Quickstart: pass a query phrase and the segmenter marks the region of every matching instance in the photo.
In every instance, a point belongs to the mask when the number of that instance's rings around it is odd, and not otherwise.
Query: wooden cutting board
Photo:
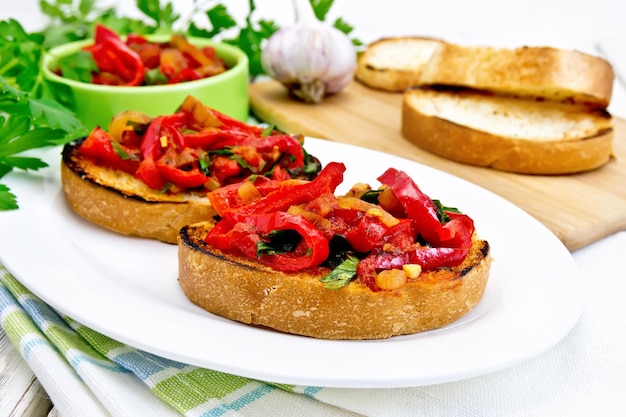
[[[400,132],[402,94],[376,91],[353,81],[341,94],[328,98],[318,105],[309,105],[289,99],[284,88],[277,82],[272,80],[250,84],[251,109],[257,117],[289,133],[302,133],[308,136],[352,144],[404,157],[436,168],[473,182],[502,196],[525,210],[544,224],[571,250],[578,249],[618,231],[626,229],[626,120],[615,119],[614,159],[600,169],[582,174],[557,176],[534,176],[509,173],[457,163],[422,150],[404,139]]]

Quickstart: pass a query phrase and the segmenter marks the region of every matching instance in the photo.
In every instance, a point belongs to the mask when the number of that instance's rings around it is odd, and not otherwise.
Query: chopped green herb
[[[369,190],[364,193],[361,197],[362,198],[360,199],[373,204],[378,204],[378,197],[381,193],[384,190],[380,189],[377,189],[379,190]]]
[[[325,283],[325,288],[335,290],[341,288],[356,277],[356,271],[359,261],[358,257],[350,256],[327,275],[319,280]]]
[[[460,212],[457,208],[449,207],[444,206],[440,201],[441,200],[432,199],[433,203],[434,203],[437,210],[437,215],[439,219],[442,224],[446,223],[451,220],[450,219],[446,212],[449,212],[460,213]]]
[[[261,133],[261,136],[264,137],[269,136],[273,133],[275,129],[275,125],[271,124],[273,125],[266,126]]]
[[[174,185],[173,184],[168,182],[159,192],[158,194],[163,194],[167,192],[169,188],[170,188]]]
[[[146,85],[159,85],[166,84],[168,80],[166,76],[159,67],[147,70],[144,77]]]
[[[259,259],[262,254],[274,255],[293,251],[301,240],[302,236],[294,230],[287,229],[285,230],[279,230],[273,231],[263,236],[266,240],[260,240],[257,244],[257,255]]]
[[[120,157],[123,160],[138,160],[138,157],[135,155],[131,155],[126,152],[118,143],[112,140],[110,142],[115,151]]]
[[[201,172],[207,176],[211,175],[210,174],[209,165],[210,167],[210,159],[208,153],[202,153],[204,154],[200,155],[198,161]]]

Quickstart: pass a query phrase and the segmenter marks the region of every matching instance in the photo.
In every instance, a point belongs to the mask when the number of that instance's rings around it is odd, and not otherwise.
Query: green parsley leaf
[[[64,78],[76,80],[82,82],[90,83],[93,81],[92,72],[98,72],[98,67],[91,53],[87,51],[79,51],[81,52],[64,57],[59,60],[59,67]]]
[[[6,185],[0,184],[0,210],[11,210],[18,209],[18,206],[16,196],[11,193]]]

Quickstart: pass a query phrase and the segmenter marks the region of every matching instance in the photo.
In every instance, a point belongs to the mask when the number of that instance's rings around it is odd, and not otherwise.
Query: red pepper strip
[[[287,192],[275,191],[256,201],[245,206],[238,208],[230,209],[221,214],[231,216],[239,221],[249,215],[270,213],[278,211],[283,211],[287,209],[292,205],[296,205],[305,203],[324,193],[329,192],[333,193],[336,188],[343,180],[343,174],[346,169],[344,163],[330,162],[323,168],[315,179],[309,182],[304,182],[289,188]]]
[[[260,136],[264,129],[263,127],[254,125],[250,125],[229,116],[214,109],[208,109],[219,121],[223,123],[225,129],[232,129],[248,133],[256,136]]]
[[[101,72],[108,72],[121,77],[127,85],[140,85],[136,83],[138,78],[140,84],[143,79],[143,62],[140,57],[125,44],[116,32],[102,25],[97,24],[95,29],[94,44],[84,49],[91,52]]]
[[[166,181],[176,185],[182,190],[189,188],[193,188],[201,186],[208,181],[208,177],[203,174],[197,167],[189,171],[178,168],[169,164],[157,162],[157,168],[159,173]]]
[[[348,231],[345,237],[355,251],[360,252],[368,252],[379,245],[384,235],[387,233],[388,229],[380,220],[375,217],[365,214],[361,218],[356,227]]]
[[[139,179],[151,188],[157,190],[161,190],[167,185],[167,181],[160,173],[156,163],[153,157],[149,156],[142,161],[135,175]]]
[[[291,178],[291,176],[288,171],[287,171],[279,166],[275,166],[272,171],[272,177],[274,180],[281,181],[287,180]]]
[[[456,212],[452,212],[446,211],[446,213],[451,220],[456,220],[454,219],[461,221],[469,231],[470,235],[473,235],[475,228],[473,220],[468,216],[465,214]]]
[[[144,65],[140,56],[129,47],[118,37],[106,36],[92,46],[87,48],[92,54],[97,64],[100,71],[113,73],[120,76],[124,81],[123,85],[132,86],[138,86],[143,82],[144,74]]]
[[[119,149],[125,152],[130,157],[125,159],[117,152],[113,145],[114,139],[105,131],[99,127],[95,127],[87,138],[83,142],[79,148],[80,153],[108,166],[132,174],[139,168],[139,158],[135,155],[131,149],[121,144],[115,142]],[[132,158],[133,154],[136,158]]]
[[[298,168],[304,166],[304,152],[301,143],[293,137],[288,135],[273,135],[259,138],[250,138],[243,143],[247,145],[253,146],[261,152],[270,152],[275,148],[281,152],[286,153],[292,156],[292,160],[286,167],[287,169],[292,168]]]
[[[252,226],[257,236],[269,233],[273,231],[293,230],[299,233],[303,240],[293,252],[286,253],[268,254],[263,253],[257,261],[279,271],[300,271],[320,264],[329,256],[329,248],[327,238],[313,224],[302,216],[294,215],[279,211],[274,213],[248,216],[241,222],[237,223]],[[256,254],[256,245],[260,238],[252,237],[251,228],[239,226],[223,234],[223,227],[213,228],[205,238],[207,243],[221,250],[229,250],[236,249],[240,250],[249,256],[253,249]],[[223,220],[220,222],[228,222],[228,220]]]
[[[100,24],[96,24],[95,28],[94,39],[95,43],[99,43],[103,42],[106,38],[120,39],[119,35],[115,32],[107,27]]]
[[[217,156],[212,160],[211,165],[211,173],[215,178],[221,185],[225,185],[227,183],[227,179],[233,177],[240,175],[242,173],[243,169],[236,160],[223,156]]]
[[[378,270],[400,268],[406,264],[419,264],[424,270],[442,267],[454,267],[461,263],[467,255],[469,248],[463,247],[458,248],[442,247],[432,248],[434,247],[420,247],[400,254],[396,253],[382,252],[374,255],[370,255],[369,265]]]
[[[144,138],[141,145],[142,154],[144,158],[152,157],[156,160],[162,156],[163,150],[161,144],[161,136],[163,136],[162,130],[166,130],[166,133],[170,133],[176,142],[175,145],[182,149],[184,146],[184,140],[180,132],[177,133],[173,131],[185,125],[187,118],[186,112],[178,112],[171,115],[163,116],[158,116],[151,121],[144,135]],[[175,128],[173,129],[165,128],[166,125]]]
[[[138,34],[132,33],[128,34],[126,42],[128,44],[136,44],[143,45],[149,43],[147,39],[143,36]]]
[[[208,194],[208,198],[216,212],[221,215],[228,210],[244,205],[243,201],[239,195],[238,190],[242,183],[231,184],[225,185],[212,191]],[[254,176],[252,181],[261,196],[265,196],[272,192],[279,190],[286,192],[294,185],[303,182],[298,180],[286,181],[272,180],[264,176]],[[250,178],[245,181],[251,181]]]
[[[395,194],[408,216],[416,221],[419,233],[433,246],[440,246],[442,238],[441,233],[442,226],[437,214],[437,209],[430,197],[423,193],[410,177],[405,173],[392,168],[390,168],[378,178],[381,183],[388,186]]]
[[[190,68],[183,68],[174,76],[169,78],[168,83],[172,84],[191,81],[197,80],[203,78],[201,74],[197,70]]]
[[[148,42],[146,38],[140,35],[134,34],[129,34],[126,40],[126,44],[134,51],[139,54],[144,64],[145,68],[151,69],[158,68],[160,61],[160,52],[161,48],[160,44]]]
[[[169,182],[177,186],[181,191],[190,188],[198,187],[203,185],[210,179],[199,169],[198,157],[195,151],[187,148],[181,151],[174,147],[170,147],[158,161],[156,161],[157,167],[161,176]],[[172,126],[165,126],[165,128],[174,129]]]
[[[194,148],[201,148],[205,150],[210,150],[221,149],[230,146],[240,146],[249,137],[248,133],[232,130],[227,130],[215,128],[210,128],[205,130],[194,133],[187,133],[183,134],[186,146]]]
[[[357,267],[357,276],[359,281],[367,286],[374,291],[381,290],[375,283],[376,276],[380,270],[396,269],[401,269],[404,264],[417,264],[421,265],[423,269],[431,269],[441,267],[454,267],[461,263],[467,255],[469,248],[427,247],[422,248],[418,248],[408,252],[396,253],[381,252],[372,254],[360,261]]]

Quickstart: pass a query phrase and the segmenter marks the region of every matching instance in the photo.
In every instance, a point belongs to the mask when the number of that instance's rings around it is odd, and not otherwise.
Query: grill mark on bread
[[[66,145],[62,151],[61,172],[61,179],[66,200],[77,214],[93,223],[120,234],[154,239],[172,244],[176,243],[179,230],[184,225],[205,220],[215,215],[215,211],[211,206],[205,192],[188,192],[176,194],[162,194],[158,191],[151,189],[137,178],[124,172],[99,166],[78,154],[77,147],[83,141],[76,141]]]

